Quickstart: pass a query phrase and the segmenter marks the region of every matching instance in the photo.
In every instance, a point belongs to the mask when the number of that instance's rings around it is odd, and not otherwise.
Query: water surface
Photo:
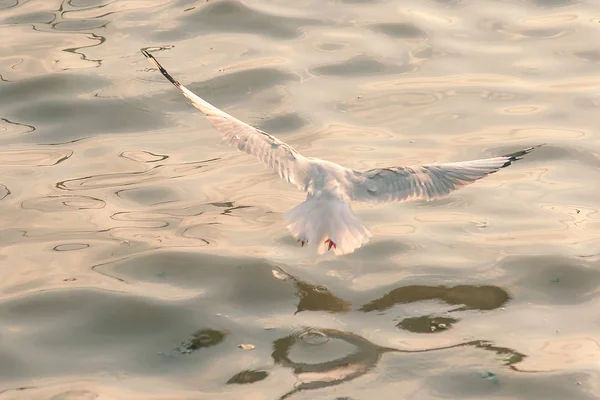
[[[600,267],[600,140],[597,132],[600,101],[599,49],[600,5],[590,0],[442,0],[372,1],[94,0],[42,1],[0,0],[0,215],[0,321],[0,399],[354,399],[600,399]],[[204,119],[139,53],[147,48],[184,84],[226,111],[285,140],[307,156],[322,157],[356,169],[481,158],[546,143],[522,161],[438,202],[354,207],[375,236],[352,255],[316,257],[289,237],[282,215],[305,197],[252,158],[227,147]]]

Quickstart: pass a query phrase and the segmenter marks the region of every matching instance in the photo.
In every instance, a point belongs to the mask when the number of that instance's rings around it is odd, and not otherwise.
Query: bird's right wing
[[[212,105],[196,95],[172,77],[158,62],[154,57],[145,50],[141,51],[172,84],[176,86],[191,103],[195,107],[204,113],[207,119],[225,140],[242,151],[255,156],[262,162],[276,171],[281,178],[295,185],[301,190],[307,190],[307,177],[310,163],[308,159],[300,154],[290,146],[274,137],[237,119]]]
[[[535,146],[524,150],[503,156],[493,158],[461,162],[424,165],[405,167],[377,168],[363,172],[356,172],[351,179],[351,196],[353,200],[371,203],[377,203],[414,200],[420,199],[431,200],[442,197],[471,183],[510,165],[539,146]]]

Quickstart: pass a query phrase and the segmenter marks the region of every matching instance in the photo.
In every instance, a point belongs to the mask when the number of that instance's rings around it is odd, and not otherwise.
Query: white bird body
[[[319,254],[332,249],[336,255],[351,253],[367,242],[372,235],[351,209],[350,202],[357,201],[370,203],[397,202],[420,199],[429,200],[436,199],[499,170],[509,165],[538,146],[503,156],[472,161],[403,167],[378,168],[362,172],[353,170],[325,160],[305,157],[288,145],[269,134],[240,121],[197,96],[176,80],[146,50],[142,51],[167,79],[177,87],[193,106],[203,112],[208,120],[224,139],[240,150],[255,156],[262,162],[276,171],[280,177],[307,193],[307,199],[285,214],[289,231],[303,246],[307,243],[316,247]]]

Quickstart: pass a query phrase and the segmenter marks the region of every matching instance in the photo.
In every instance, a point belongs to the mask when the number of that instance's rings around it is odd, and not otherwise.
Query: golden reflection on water
[[[478,1],[308,1],[295,4],[277,1],[33,1],[0,0],[3,51],[0,57],[0,176],[0,267],[3,273],[0,285],[0,399],[57,398],[172,399],[356,398],[395,397],[459,398],[474,397],[586,399],[599,397],[597,359],[600,225],[598,221],[599,159],[597,128],[600,82],[597,65],[598,10],[595,4],[568,0]],[[159,50],[175,76],[202,96],[233,115],[280,137],[305,155],[324,158],[358,169],[485,157],[540,143],[547,144],[516,165],[437,202],[354,207],[375,235],[369,244],[348,256],[318,258],[298,246],[285,229],[283,214],[305,198],[253,159],[225,146],[194,109],[142,59],[140,48]]]

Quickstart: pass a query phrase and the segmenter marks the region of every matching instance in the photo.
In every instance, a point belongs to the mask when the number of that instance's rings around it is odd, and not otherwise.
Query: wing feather
[[[309,165],[309,160],[285,143],[263,131],[253,127],[235,118],[202,99],[177,81],[168,73],[154,57],[145,50],[141,51],[175,87],[176,86],[191,103],[195,107],[204,113],[206,118],[211,124],[231,146],[256,157],[263,163],[276,171],[281,178],[295,185],[302,190],[306,190]]]
[[[496,172],[501,169],[508,166],[541,145],[537,145],[524,150],[503,156],[485,159],[461,162],[424,165],[420,166],[380,168],[370,170],[363,172],[355,172],[352,179],[351,196],[353,200],[372,203],[403,201],[418,199],[431,200],[442,197],[469,184]]]

